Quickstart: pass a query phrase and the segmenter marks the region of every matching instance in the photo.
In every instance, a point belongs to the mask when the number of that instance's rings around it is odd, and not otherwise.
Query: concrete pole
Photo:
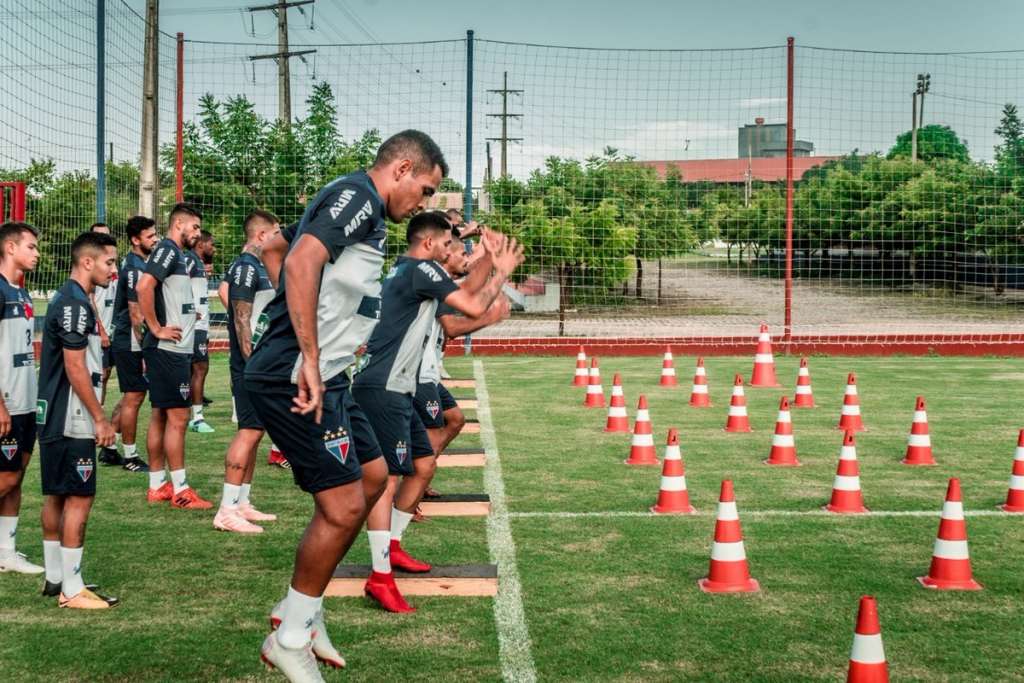
[[[158,150],[158,112],[159,6],[159,0],[146,0],[146,24],[144,46],[144,66],[142,116],[141,163],[139,193],[139,213],[156,220],[159,209],[159,178],[157,170]]]

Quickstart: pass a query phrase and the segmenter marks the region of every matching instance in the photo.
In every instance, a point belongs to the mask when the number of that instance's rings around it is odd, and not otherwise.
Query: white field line
[[[878,511],[873,511],[863,514],[836,514],[821,510],[744,510],[740,508],[740,517],[826,517],[854,519],[859,518],[886,517],[940,517],[942,510]],[[659,515],[646,511],[642,511],[546,512],[541,511],[529,512],[507,512],[508,516],[514,518],[562,518],[566,519],[577,518],[681,518],[696,516],[714,517],[717,509],[712,507],[692,515]],[[1017,516],[995,509],[990,510],[964,510],[964,517],[986,517],[990,516],[1011,517]]]
[[[480,425],[480,435],[486,455],[484,474],[485,491],[490,495],[491,511],[487,521],[487,537],[491,561],[499,567],[499,589],[494,601],[494,608],[503,681],[512,683],[535,683],[537,676],[531,646],[531,641],[526,621],[516,557],[515,545],[512,534],[497,443],[489,403],[489,398],[482,361],[476,359],[473,366],[478,404],[477,415]]]

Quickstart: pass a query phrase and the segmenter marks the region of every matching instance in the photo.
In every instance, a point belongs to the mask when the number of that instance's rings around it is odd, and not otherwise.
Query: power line
[[[488,140],[501,142],[501,178],[507,177],[507,142],[522,142],[522,137],[508,137],[507,123],[510,118],[522,118],[522,113],[509,113],[508,108],[508,95],[521,95],[524,91],[520,89],[508,89],[508,73],[506,70],[503,75],[503,87],[499,89],[491,89],[486,92],[500,94],[502,98],[502,113],[488,113],[487,117],[501,118],[501,136],[485,138]]]
[[[296,8],[313,4],[316,0],[294,0],[290,2],[284,0],[280,0],[276,3],[271,5],[254,6],[247,8],[250,13],[265,11],[271,11],[276,14],[278,23],[278,51],[274,53],[248,56],[250,61],[273,59],[278,63],[278,119],[285,126],[289,126],[291,121],[290,62],[291,58],[316,53],[315,49],[295,51],[289,50],[289,41],[287,15],[289,9]]]

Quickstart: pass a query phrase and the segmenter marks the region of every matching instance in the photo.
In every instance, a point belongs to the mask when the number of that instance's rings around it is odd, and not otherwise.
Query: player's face
[[[467,258],[464,245],[460,240],[453,239],[450,245],[448,259],[445,265],[446,270],[454,277],[460,277],[466,274],[467,266]]]
[[[18,268],[24,271],[33,271],[36,267],[39,260],[38,241],[37,237],[28,232],[22,232],[20,240],[13,241],[14,247],[12,257]]]
[[[410,160],[404,160],[397,166],[396,175],[396,185],[388,200],[387,212],[392,220],[396,222],[403,221],[417,212],[425,209],[427,200],[435,194],[442,178],[441,168],[436,165],[430,173],[415,173]]]
[[[187,249],[193,249],[198,242],[201,232],[201,219],[191,216],[187,216],[181,219],[182,223],[183,246]]]
[[[216,246],[212,238],[208,241],[200,244],[198,251],[199,255],[206,265],[212,263],[216,250]]]
[[[116,275],[117,271],[117,251],[115,247],[109,246],[104,249],[97,257],[94,263],[91,273],[92,284],[95,286],[107,287]]]
[[[137,239],[132,240],[133,244],[137,245],[143,256],[149,257],[159,240],[159,236],[155,227],[150,227],[142,231]]]
[[[446,264],[449,258],[452,240],[453,242],[451,230],[447,230],[442,233],[434,235],[430,241],[430,258],[443,265]]]

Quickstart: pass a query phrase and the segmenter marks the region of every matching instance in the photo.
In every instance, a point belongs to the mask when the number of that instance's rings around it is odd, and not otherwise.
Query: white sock
[[[43,540],[43,552],[45,571],[45,581],[52,583],[61,583],[63,576],[60,541],[58,540]]]
[[[192,405],[192,416],[193,420],[204,420],[202,412],[204,407],[202,403],[198,405]]]
[[[122,436],[120,432],[116,432],[115,434],[116,440],[116,447],[121,447],[122,445]]]
[[[391,533],[387,530],[368,530],[367,534],[369,542],[373,571],[380,573],[391,573],[390,552],[390,543]]]
[[[251,486],[251,482],[249,483],[243,483],[240,485],[239,506],[245,505],[250,503]]]
[[[221,504],[221,508],[231,510],[237,510],[240,503],[240,487],[237,485],[233,485],[226,482],[223,485],[223,490]]]
[[[170,475],[174,494],[177,494],[188,488],[186,477],[186,469],[181,469],[179,470],[171,470]]]
[[[82,578],[81,564],[83,553],[83,548],[69,548],[61,546],[60,550],[62,570],[62,593],[69,598],[74,596],[84,589],[84,582]]]
[[[393,507],[391,513],[391,526],[390,539],[400,541],[404,532],[413,518],[413,514],[405,512]]]
[[[17,526],[18,522],[18,516],[0,516],[0,551],[5,550],[14,550]]]
[[[158,471],[149,471],[149,486],[150,490],[158,490],[166,481],[166,471],[162,469]]]
[[[130,444],[124,443],[123,448],[124,458],[133,458],[138,457],[136,444]]]
[[[284,602],[282,621],[277,633],[278,642],[283,646],[290,649],[299,649],[311,641],[311,625],[322,605],[322,596],[314,597],[303,594],[290,587]]]

